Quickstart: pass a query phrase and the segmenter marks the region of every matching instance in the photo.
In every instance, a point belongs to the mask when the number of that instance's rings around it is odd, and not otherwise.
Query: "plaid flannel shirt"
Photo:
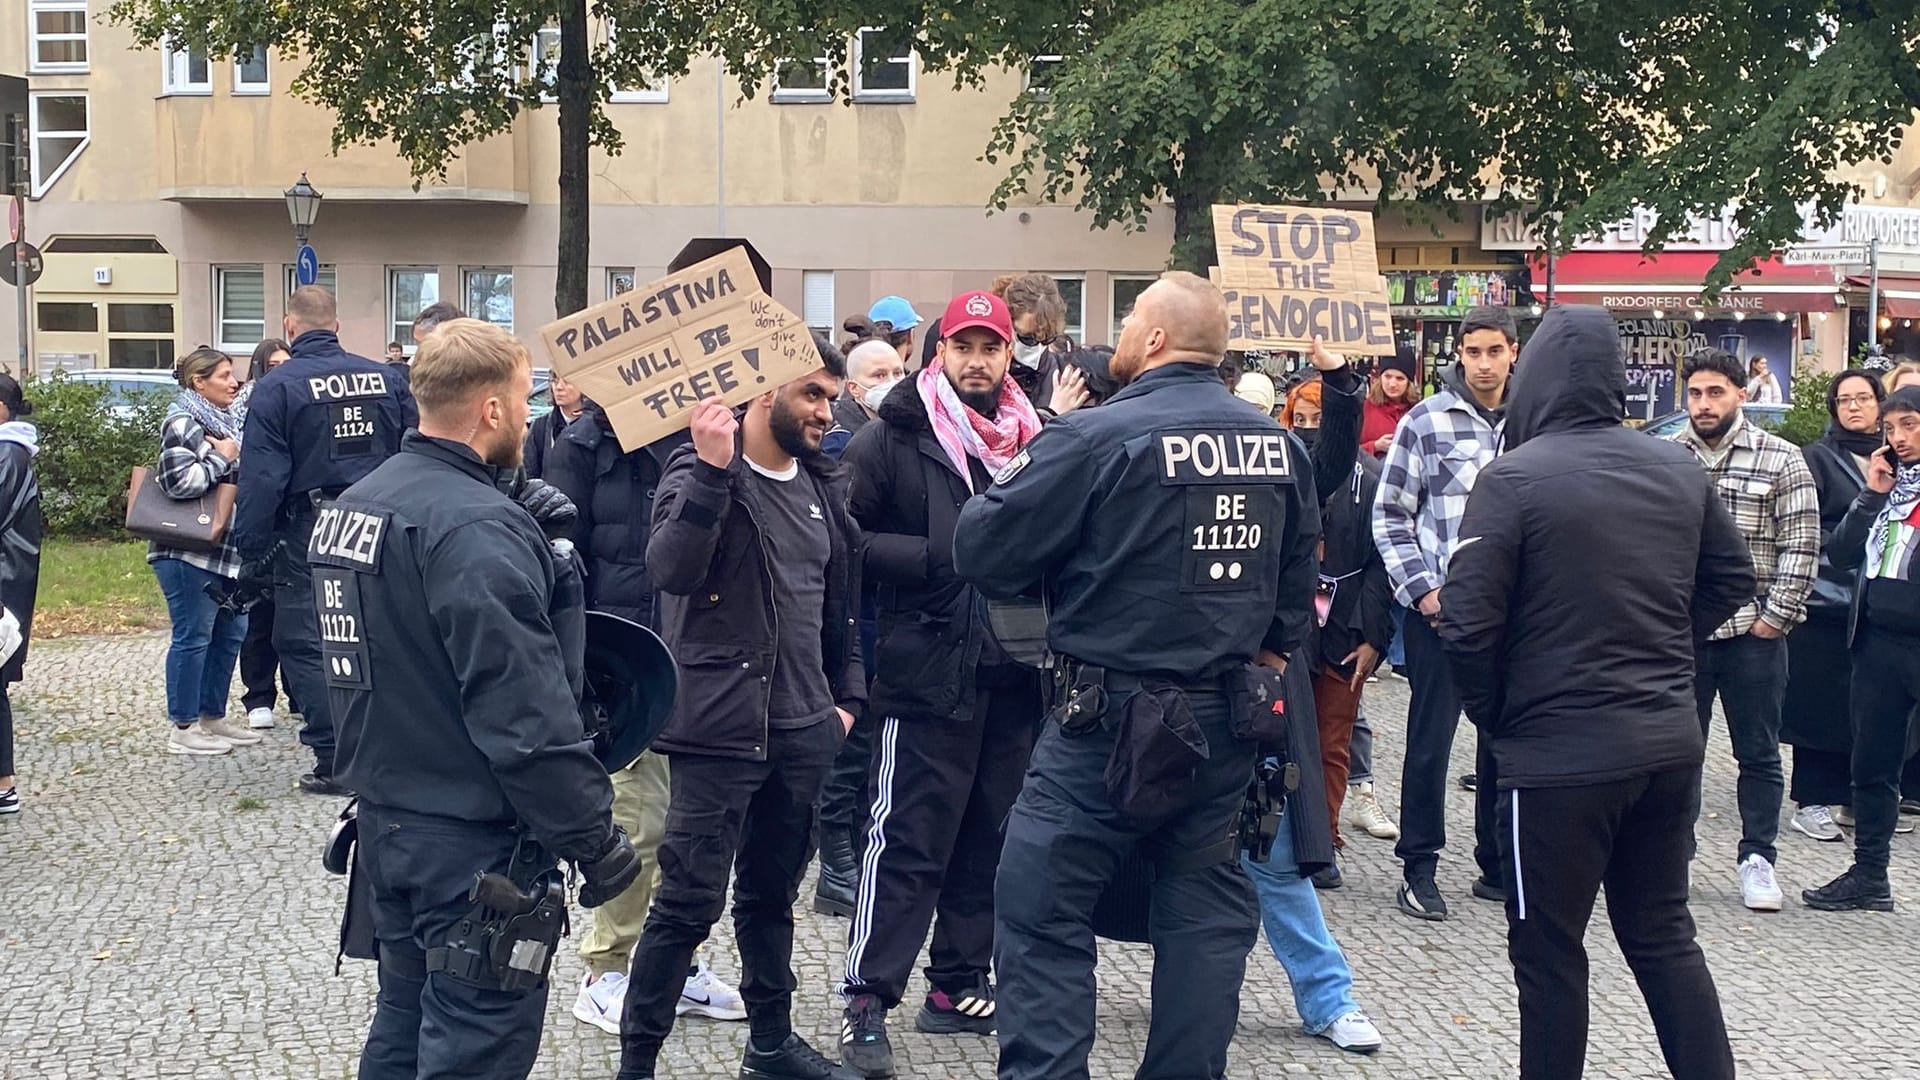
[[[1726,640],[1748,633],[1759,618],[1786,632],[1807,619],[1806,603],[1815,583],[1821,538],[1817,494],[1812,476],[1798,447],[1750,423],[1743,414],[1725,437],[1721,455],[1709,450],[1689,426],[1671,438],[1695,451],[1749,546],[1759,594],[1713,634],[1712,640]]]
[[[1399,423],[1385,460],[1372,517],[1374,540],[1382,555],[1397,601],[1413,608],[1422,596],[1444,585],[1448,563],[1458,543],[1460,523],[1478,473],[1497,456],[1501,428],[1488,424],[1479,411],[1449,388],[1416,404]]]
[[[183,412],[169,417],[163,426],[159,467],[159,485],[171,498],[192,499],[204,493],[217,483],[237,481],[237,465],[215,452],[209,444],[202,425]],[[230,529],[228,537],[217,552],[192,552],[169,548],[150,540],[148,558],[149,563],[162,559],[177,559],[227,579],[237,579],[242,567],[242,559],[232,542]]]

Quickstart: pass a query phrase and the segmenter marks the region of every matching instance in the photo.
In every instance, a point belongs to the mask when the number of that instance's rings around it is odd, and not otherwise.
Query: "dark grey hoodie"
[[[1611,316],[1595,306],[1553,308],[1534,337],[1508,396],[1505,453],[1480,473],[1465,512],[1444,595],[1441,628],[1467,714],[1490,740],[1503,789],[1584,785],[1702,765],[1704,750],[1693,693],[1694,646],[1755,593],[1746,545],[1696,460],[1684,449],[1621,426],[1625,368]]]

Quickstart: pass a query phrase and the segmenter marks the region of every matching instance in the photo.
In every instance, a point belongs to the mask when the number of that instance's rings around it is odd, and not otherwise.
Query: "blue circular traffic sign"
[[[298,251],[296,267],[296,283],[302,286],[312,285],[317,282],[319,266],[316,253],[310,245],[303,244]]]

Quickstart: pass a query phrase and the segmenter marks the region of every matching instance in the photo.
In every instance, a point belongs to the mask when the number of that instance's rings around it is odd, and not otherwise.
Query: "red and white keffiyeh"
[[[972,491],[974,481],[966,460],[969,456],[983,463],[989,475],[996,475],[1039,431],[1042,423],[1029,400],[1013,378],[1003,378],[995,417],[989,420],[963,403],[937,356],[917,376],[917,388],[927,412],[936,439]]]

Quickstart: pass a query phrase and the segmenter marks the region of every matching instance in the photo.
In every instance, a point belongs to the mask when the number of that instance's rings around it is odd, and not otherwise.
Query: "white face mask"
[[[900,378],[896,378],[867,389],[862,397],[862,401],[866,408],[877,413],[886,396],[895,388],[906,380]]]
[[[1013,345],[1013,357],[1016,362],[1027,368],[1037,370],[1041,358],[1046,348],[1046,343],[1038,343],[1028,346],[1016,340]]]

